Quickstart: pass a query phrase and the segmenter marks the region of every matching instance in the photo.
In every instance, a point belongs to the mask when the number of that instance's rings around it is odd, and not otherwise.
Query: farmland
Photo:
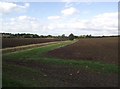
[[[118,39],[117,37],[113,38],[91,38],[81,39],[73,41],[64,41],[46,45],[28,50],[24,50],[11,53],[3,54],[3,87],[12,87],[14,86],[19,87],[117,87],[118,85],[118,73],[120,72],[117,63],[118,65],[118,56],[117,58],[118,50],[117,52],[118,46]]]
[[[100,39],[102,38],[90,39],[82,39],[75,43],[71,45],[61,48],[51,51],[48,52],[47,55],[50,56],[58,58],[67,59],[82,60],[97,61],[103,62],[104,63],[117,64],[118,62],[118,38],[114,37],[112,38],[104,38]]]
[[[32,44],[44,43],[48,42],[61,41],[61,39],[59,39],[55,38],[57,39],[54,38],[54,39],[45,38],[47,39],[43,38],[2,38],[2,48],[14,47],[19,46],[27,45]],[[62,39],[62,40],[66,40],[64,39]]]

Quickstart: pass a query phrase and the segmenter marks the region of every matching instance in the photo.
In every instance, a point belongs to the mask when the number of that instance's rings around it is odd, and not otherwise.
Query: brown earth
[[[116,37],[112,37],[114,38],[95,38],[81,39],[75,43],[67,46],[65,47],[64,47],[50,51],[46,54],[46,56],[65,59],[67,60],[69,59],[80,60],[87,60],[98,61],[106,63],[114,64],[118,64],[118,38]]]
[[[43,87],[83,87],[118,87],[118,74],[114,73],[105,73],[92,71],[87,69],[77,68],[73,68],[72,66],[62,65],[57,65],[42,63],[39,61],[29,60],[25,61],[24,59],[18,60],[13,60],[5,59],[7,60],[3,60],[3,76],[6,72],[6,71],[10,71],[10,72],[14,73],[14,75],[19,77],[20,75],[22,76],[26,76],[27,72],[17,73],[15,69],[8,70],[4,68],[5,67],[4,64],[9,65],[9,64],[14,65],[16,65],[22,67],[32,68],[35,70],[40,71],[43,73],[43,77],[50,79],[44,84],[51,84],[51,86],[44,85]],[[47,56],[61,58],[68,60],[68,59],[81,60],[88,60],[101,61],[107,63],[111,63],[115,64],[119,63],[117,61],[118,45],[117,38],[94,38],[89,39],[81,39],[77,42],[68,46],[56,49],[45,54]],[[38,76],[34,76],[32,74],[28,74],[29,78],[34,78],[35,81],[42,81],[40,77],[39,76],[40,75],[38,72]],[[39,88],[40,82],[37,83],[39,83],[38,86]]]
[[[14,47],[19,46],[27,45],[34,44],[44,43],[48,42],[52,42],[56,41],[67,40],[65,39],[61,39],[53,38],[55,39],[41,38],[2,38],[2,48]]]
[[[48,45],[50,44],[54,44],[59,42],[63,42],[61,41],[55,41],[53,42],[48,42],[36,44],[27,45],[14,47],[6,48],[2,49],[2,52],[3,54],[6,53],[14,52],[24,50],[35,48]]]
[[[37,62],[30,60],[26,62],[23,60],[24,61],[18,60],[14,61],[10,60],[6,60],[6,63],[4,60],[3,64],[4,66],[4,62],[6,64],[10,64],[20,66],[22,66],[35,69],[38,71],[41,71],[43,73],[43,77],[50,79],[46,82],[49,84],[49,83],[51,84],[52,82],[52,85],[47,87],[118,87],[118,74],[109,74],[91,71],[87,70],[88,69],[75,68],[68,66],[47,64],[42,64],[44,63]],[[34,80],[42,81],[43,80],[39,79],[39,76],[35,76],[29,74],[29,77],[30,75],[32,79],[34,77]],[[16,75],[14,76],[24,75],[25,71],[24,73],[22,72],[21,74],[17,74],[14,69],[10,71],[15,72]],[[3,75],[6,71],[4,67],[3,69]],[[44,85],[43,87],[47,86],[48,85]],[[37,84],[40,85],[42,84]]]

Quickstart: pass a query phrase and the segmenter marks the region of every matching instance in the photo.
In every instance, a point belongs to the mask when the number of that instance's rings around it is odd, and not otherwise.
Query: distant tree
[[[104,35],[101,37],[106,37]]]
[[[74,36],[74,38],[78,38],[78,36]]]
[[[38,36],[41,38],[45,38],[46,37],[42,35]]]
[[[75,38],[73,34],[71,33],[69,36],[69,40],[74,40],[74,38]]]
[[[86,38],[91,38],[92,37],[91,33],[90,35],[86,35]]]
[[[33,35],[27,34],[26,35],[25,33],[24,38],[32,38]]]
[[[62,38],[65,38],[65,34],[64,35],[63,33]]]
[[[47,38],[52,38],[52,35],[48,35]]]
[[[39,38],[39,35],[35,34],[34,33],[33,38]]]

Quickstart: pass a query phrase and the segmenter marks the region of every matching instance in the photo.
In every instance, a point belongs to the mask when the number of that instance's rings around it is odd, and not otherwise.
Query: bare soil
[[[53,42],[46,42],[44,43],[34,44],[22,46],[13,47],[7,48],[2,49],[2,53],[4,54],[4,53],[17,52],[15,51],[25,50],[33,48],[35,48],[48,45],[49,44],[54,44],[59,42],[60,41],[55,41]]]
[[[43,77],[47,77],[49,79],[48,82],[49,83],[51,83],[51,80],[53,84],[52,88],[53,86],[56,87],[118,87],[118,74],[109,74],[97,72],[91,71],[85,69],[77,68],[73,68],[69,66],[54,65],[39,63],[41,62],[37,62],[30,60],[26,62],[24,61],[18,61],[20,60],[13,61],[7,60],[6,63],[9,64],[22,66],[30,68],[37,69],[37,71],[42,71],[40,72],[44,73]],[[28,75],[31,76],[33,78],[34,76],[34,80],[38,80],[42,81],[43,80],[39,79],[39,76]],[[5,70],[3,67],[3,75]],[[60,82],[53,81],[56,80]],[[20,74],[16,74],[16,76],[18,75]],[[46,86],[45,84],[44,86]],[[24,76],[24,73],[23,74]]]
[[[76,60],[83,60],[98,61],[106,63],[114,64],[118,64],[118,38],[116,37],[112,37],[114,38],[95,38],[81,39],[77,42],[73,44],[69,45],[65,47],[60,48],[50,51],[45,55],[51,57],[66,59],[67,60],[71,59]]]
[[[63,40],[63,41],[67,39],[59,39],[55,38],[57,39],[53,38],[55,39],[41,38],[2,38],[2,48],[6,48],[13,47],[26,45],[35,44],[43,43],[50,42],[59,41]]]
[[[87,69],[79,68],[75,68],[71,66],[63,65],[56,65],[38,62],[39,61],[29,60],[25,61],[24,59],[22,60],[11,60],[7,59],[3,61],[3,75],[5,74],[7,70],[4,68],[4,64],[9,64],[26,67],[29,68],[33,68],[33,70],[41,71],[44,74],[43,77],[50,79],[46,82],[52,84],[53,84],[52,87],[114,87],[118,87],[118,74],[114,73],[105,73],[92,71]],[[96,61],[100,61],[106,63],[114,64],[118,64],[118,39],[116,38],[93,38],[89,39],[81,39],[77,42],[73,44],[50,51],[44,55],[51,57],[61,58],[67,60],[85,60]],[[34,76],[32,74],[29,74],[30,78],[32,78],[34,77],[34,80],[37,80],[42,81],[39,76]],[[19,75],[19,73],[17,74],[14,69],[13,69],[15,73],[15,77]],[[25,72],[22,72],[21,75],[24,75]],[[48,86],[49,87],[51,87],[52,86]],[[46,86],[48,85],[43,85]]]

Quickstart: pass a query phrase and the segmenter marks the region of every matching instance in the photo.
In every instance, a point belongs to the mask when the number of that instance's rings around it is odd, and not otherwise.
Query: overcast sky
[[[71,2],[67,0],[65,1],[67,2],[20,2],[13,2],[15,3],[9,2],[0,2],[0,22],[2,22],[0,26],[0,32],[22,33],[30,33],[42,35],[61,35],[63,34],[68,35],[71,33],[75,34],[76,35],[83,35],[90,34],[95,36],[98,35],[117,35],[118,33],[118,2]]]

